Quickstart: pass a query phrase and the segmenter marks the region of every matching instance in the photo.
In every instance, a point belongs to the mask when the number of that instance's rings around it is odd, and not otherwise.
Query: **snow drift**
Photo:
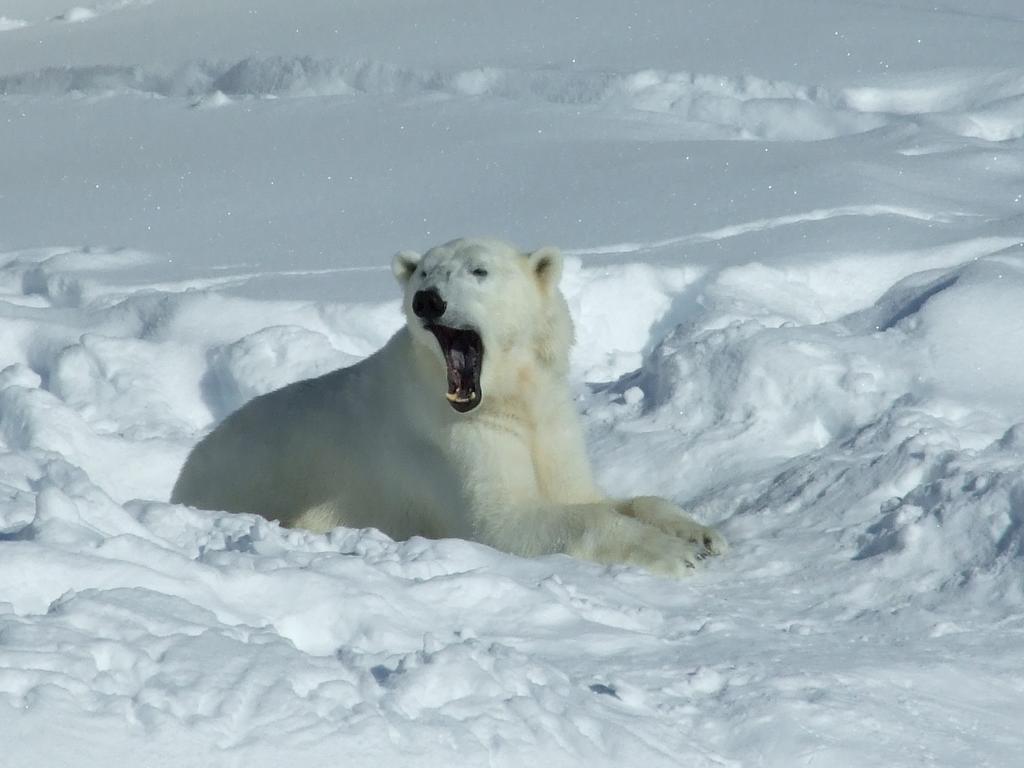
[[[0,730],[4,765],[223,764],[612,765],[1013,765],[1018,760],[1024,595],[1024,121],[1019,8],[1008,0],[979,5],[742,3],[696,11],[675,3],[419,4],[124,2],[75,7],[16,1],[0,15]],[[660,492],[724,531],[733,550],[690,580],[677,581],[555,557],[525,561],[464,541],[392,541],[372,530],[313,535],[253,519],[166,504],[179,464],[203,431],[256,394],[364,358],[402,322],[387,266],[391,252],[479,232],[569,252],[563,284],[578,330],[571,371],[598,476],[611,493]]]

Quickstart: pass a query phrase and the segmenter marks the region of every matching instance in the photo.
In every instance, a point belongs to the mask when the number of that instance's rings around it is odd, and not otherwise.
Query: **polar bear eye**
[[[471,274],[479,278],[483,278],[487,276],[489,272],[484,268],[478,267],[472,270]]]

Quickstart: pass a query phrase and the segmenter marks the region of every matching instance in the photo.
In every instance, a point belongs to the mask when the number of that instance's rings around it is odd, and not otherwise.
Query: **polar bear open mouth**
[[[459,329],[433,324],[426,326],[437,339],[446,363],[448,386],[447,398],[451,406],[460,413],[468,412],[479,405],[482,393],[480,382],[484,349],[480,335],[472,329]]]

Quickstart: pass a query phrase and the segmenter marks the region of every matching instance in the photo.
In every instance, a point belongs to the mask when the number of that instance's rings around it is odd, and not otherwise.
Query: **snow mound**
[[[212,396],[221,404],[218,414],[225,416],[256,396],[275,390],[291,382],[314,377],[356,362],[358,358],[336,351],[326,336],[294,326],[268,327],[235,342],[212,351],[212,362],[209,373],[211,380],[208,386],[216,390]]]

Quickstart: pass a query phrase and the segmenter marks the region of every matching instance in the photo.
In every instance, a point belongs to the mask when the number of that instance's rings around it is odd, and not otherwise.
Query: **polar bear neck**
[[[550,297],[546,312],[537,327],[533,343],[534,352],[538,366],[547,371],[557,380],[566,381],[569,369],[569,353],[575,341],[575,329],[565,300],[560,290],[556,290]]]

